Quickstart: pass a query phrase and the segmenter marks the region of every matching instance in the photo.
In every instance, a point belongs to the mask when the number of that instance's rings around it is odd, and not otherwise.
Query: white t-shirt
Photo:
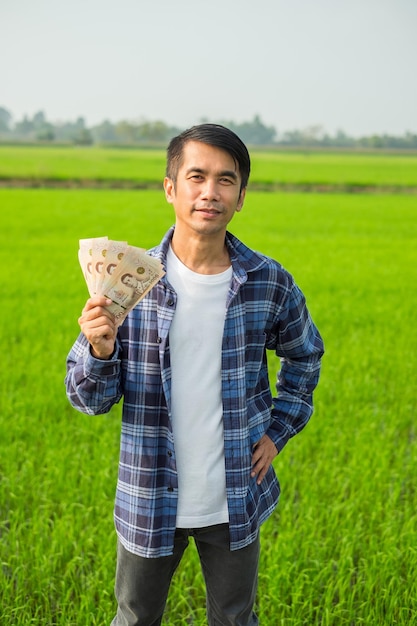
[[[227,296],[232,276],[232,267],[216,275],[202,275],[194,272],[181,263],[170,248],[167,257],[167,277],[177,294],[177,305],[169,334],[172,377],[172,419],[179,488],[178,495],[177,527],[195,528],[228,522],[229,518],[227,509],[224,451],[223,416],[221,389],[221,354]]]

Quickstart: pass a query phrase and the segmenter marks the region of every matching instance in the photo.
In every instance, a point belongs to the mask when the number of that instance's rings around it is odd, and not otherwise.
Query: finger
[[[93,309],[97,307],[101,307],[103,308],[110,305],[112,301],[108,298],[104,296],[92,296],[94,297],[88,299],[82,311],[82,313],[86,312]]]
[[[81,326],[81,329],[90,345],[93,351],[92,354],[97,358],[109,358],[114,351],[116,336],[116,331],[114,327],[107,324],[97,324],[94,326],[88,323]]]
[[[262,481],[266,474],[270,465],[270,463],[266,462],[262,459],[252,468],[251,477],[253,478],[257,477],[257,484],[259,485]]]
[[[91,319],[87,319],[83,316],[78,320],[81,328],[84,332],[84,330],[91,334],[91,333],[103,335],[114,334],[116,333],[116,325],[113,319],[108,317],[107,315],[102,315]]]
[[[257,444],[256,444],[253,450],[252,455],[252,465],[255,465],[259,460],[262,457],[263,453],[261,446],[260,446]]]
[[[264,437],[256,443],[253,447],[252,458],[252,463],[254,464],[260,459],[265,456],[271,456],[272,451],[270,444],[274,445]]]
[[[251,476],[254,477],[258,475],[262,470],[265,464],[266,460],[266,458],[264,454],[262,454],[262,451],[258,448],[255,452],[252,457],[252,467]]]
[[[277,450],[271,439],[265,436],[255,444],[252,456],[252,468],[251,477],[253,478],[257,476],[257,484],[260,484],[268,471],[271,464],[277,453]]]
[[[264,454],[268,454],[272,459],[278,454],[278,450],[271,438],[266,434],[254,445],[253,449],[254,455],[257,450]]]
[[[77,319],[80,326],[84,324],[89,324],[93,327],[103,324],[107,324],[111,326],[115,326],[115,321],[114,317],[112,313],[106,309],[102,307],[96,307],[93,309],[91,309],[85,312],[83,311],[81,316]]]
[[[260,485],[265,477],[270,466],[270,464],[268,464],[268,465],[264,467],[258,475],[257,480],[257,485]]]
[[[79,323],[82,323],[105,317],[112,323],[116,322],[114,316],[109,309],[100,305],[92,306],[88,303],[84,308],[79,319]]]
[[[269,454],[264,454],[258,461],[254,466],[252,470],[252,477],[257,476],[257,484],[260,484],[267,473],[272,463],[274,457]]]
[[[99,325],[92,327],[87,324],[81,326],[81,330],[88,341],[91,345],[106,344],[110,342],[114,344],[116,337],[116,332],[115,328],[104,323],[104,324]]]
[[[78,318],[78,322],[82,330],[86,335],[102,327],[105,327],[105,332],[102,334],[112,334],[116,332],[116,325],[114,317],[109,311],[101,307],[96,307],[84,313]]]

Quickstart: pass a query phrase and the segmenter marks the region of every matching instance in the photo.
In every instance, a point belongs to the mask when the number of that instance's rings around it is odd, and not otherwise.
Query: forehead
[[[238,176],[240,175],[238,163],[235,160],[228,152],[220,148],[197,141],[189,141],[184,146],[180,170],[187,171],[194,168],[213,173],[220,173],[226,171],[234,171]]]

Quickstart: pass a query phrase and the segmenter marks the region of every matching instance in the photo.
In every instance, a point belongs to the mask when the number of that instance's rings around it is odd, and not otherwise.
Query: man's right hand
[[[89,342],[91,347],[92,354],[95,358],[104,359],[108,359],[113,355],[117,332],[117,326],[113,315],[105,307],[112,303],[107,297],[96,296],[89,299],[86,303],[78,322],[83,333]]]

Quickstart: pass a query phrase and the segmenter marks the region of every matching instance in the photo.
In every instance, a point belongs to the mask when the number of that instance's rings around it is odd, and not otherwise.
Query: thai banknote
[[[96,272],[96,282],[95,280],[96,293],[101,293],[103,286],[110,278],[115,269],[122,259],[128,247],[128,242],[108,240],[105,245],[99,246],[99,252],[100,258],[97,260],[95,268]]]
[[[108,241],[108,237],[98,237],[100,238],[81,239],[79,243],[80,246],[78,256],[79,260],[87,285],[91,297],[96,294],[96,269],[98,250],[99,246],[105,245]]]
[[[103,294],[112,300],[112,304],[108,307],[114,315],[119,323],[123,321],[128,313],[152,288],[164,274],[162,266],[159,260],[147,255],[144,250],[129,245],[120,262],[114,269],[110,276],[105,281],[102,286]]]
[[[159,260],[147,255],[145,249],[128,245],[127,242],[110,240],[106,238],[80,239],[79,259],[90,295],[101,295],[107,297],[113,301],[107,308],[113,313],[119,325],[123,322],[130,310],[146,295],[165,273]]]

